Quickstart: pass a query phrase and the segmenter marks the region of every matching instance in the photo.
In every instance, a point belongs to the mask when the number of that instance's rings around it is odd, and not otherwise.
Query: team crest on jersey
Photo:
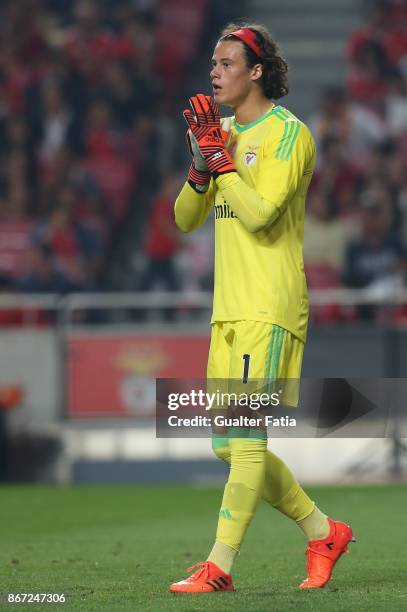
[[[246,152],[244,156],[246,166],[253,166],[257,159],[257,155],[255,152],[251,151],[247,152]]]

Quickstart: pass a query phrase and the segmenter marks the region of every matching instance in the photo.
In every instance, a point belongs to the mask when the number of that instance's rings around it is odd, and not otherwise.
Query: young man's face
[[[243,102],[253,87],[254,83],[261,74],[261,65],[259,64],[251,68],[247,68],[243,45],[240,41],[224,41],[218,43],[215,48],[212,60],[212,69],[210,75],[213,87],[214,97],[217,103],[236,108]]]

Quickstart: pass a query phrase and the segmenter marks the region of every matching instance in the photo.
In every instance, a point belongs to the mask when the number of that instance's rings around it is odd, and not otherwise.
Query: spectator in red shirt
[[[119,153],[123,143],[122,133],[116,127],[112,113],[111,105],[106,101],[102,99],[98,99],[90,106],[88,117],[88,123],[85,138],[85,149],[88,156],[96,158],[107,157],[112,157]]]
[[[375,0],[368,11],[366,23],[360,28],[354,31],[349,39],[347,52],[348,58],[355,71],[358,67],[363,69],[363,56],[366,48],[370,48],[370,52],[375,56],[374,60],[380,73],[384,76],[393,68],[402,68],[403,62],[407,56],[407,30],[406,26],[407,14],[407,6],[404,0]]]
[[[34,232],[33,237],[34,242],[38,243],[46,247],[51,255],[53,260],[53,265],[60,275],[67,281],[67,285],[71,285],[71,290],[79,290],[86,289],[89,279],[87,275],[86,260],[82,251],[81,237],[77,227],[73,221],[72,210],[59,200],[59,205],[54,208],[46,222],[38,227]]]
[[[385,49],[377,42],[368,40],[359,50],[357,59],[351,66],[347,79],[347,89],[350,96],[353,100],[360,102],[379,113],[383,111],[385,97],[387,93],[387,88],[386,77],[391,69],[388,65]]]
[[[360,166],[354,161],[348,159],[348,152],[344,143],[340,138],[328,137],[323,141],[322,146],[323,165],[319,168],[314,176],[313,183],[313,189],[323,189],[325,193],[332,194],[332,201],[334,201],[337,207],[336,213],[342,214],[352,213],[354,207],[356,195],[362,183],[362,175]]]
[[[150,290],[158,283],[165,289],[172,291],[178,291],[180,287],[175,265],[175,257],[179,252],[182,245],[179,233],[176,227],[174,219],[173,204],[177,192],[179,188],[179,179],[173,175],[168,175],[163,182],[162,188],[154,200],[147,226],[147,237],[145,245],[145,253],[147,257],[147,264],[138,289],[144,291]],[[168,321],[173,317],[173,310],[166,309],[164,314]]]
[[[133,42],[127,36],[118,34],[102,24],[102,3],[91,0],[77,0],[75,8],[75,26],[67,32],[65,46],[69,56],[72,66],[79,71],[92,87],[97,87],[102,77],[106,62],[116,59],[123,60],[132,59],[136,53]]]
[[[347,47],[347,52],[348,58],[351,63],[358,63],[360,54],[364,46],[372,43],[381,48],[381,55],[386,55],[386,49],[385,36],[391,25],[390,14],[390,2],[387,0],[377,0],[371,4],[366,17],[366,22],[359,28],[354,31],[349,39]]]

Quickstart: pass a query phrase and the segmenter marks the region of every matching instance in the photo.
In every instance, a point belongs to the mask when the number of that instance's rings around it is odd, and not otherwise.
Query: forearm
[[[212,190],[202,194],[198,193],[186,182],[176,200],[174,209],[175,211],[175,221],[179,229],[184,232],[190,232],[199,228],[206,220],[210,212],[212,205],[211,199]]]
[[[216,184],[218,189],[228,204],[248,231],[253,233],[259,231],[276,222],[284,210],[284,202],[271,202],[261,197],[255,190],[250,187],[235,172],[219,176],[216,180]]]

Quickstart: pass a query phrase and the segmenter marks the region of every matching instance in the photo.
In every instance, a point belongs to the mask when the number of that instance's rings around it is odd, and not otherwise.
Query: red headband
[[[261,50],[259,46],[256,42],[256,36],[255,32],[248,28],[243,28],[238,30],[231,33],[230,35],[238,38],[242,41],[259,57],[261,57]]]

